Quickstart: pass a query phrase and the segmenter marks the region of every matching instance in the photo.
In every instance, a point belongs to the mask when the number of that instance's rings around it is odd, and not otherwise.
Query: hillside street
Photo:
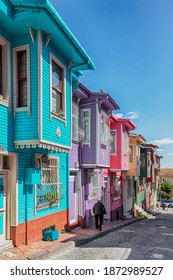
[[[155,219],[146,219],[142,221],[132,224],[92,241],[93,242],[88,243],[52,257],[49,259],[66,260],[99,260],[103,259],[130,260],[173,260],[173,209],[169,208],[161,214],[155,217]]]

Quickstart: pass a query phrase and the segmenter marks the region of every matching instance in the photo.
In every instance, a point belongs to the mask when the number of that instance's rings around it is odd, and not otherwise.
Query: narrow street
[[[109,234],[101,238],[95,240],[82,246],[73,249],[67,252],[51,257],[51,259],[58,260],[104,260],[102,259],[109,260],[113,259],[120,260],[163,260],[173,260],[173,209],[169,208],[161,214],[154,219],[147,219],[130,225]]]

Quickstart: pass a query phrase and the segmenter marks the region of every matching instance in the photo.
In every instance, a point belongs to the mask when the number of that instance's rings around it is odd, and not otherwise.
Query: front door
[[[78,194],[77,189],[76,182],[75,180],[76,176],[70,176],[70,224],[76,223],[78,219]]]
[[[5,189],[5,176],[0,175],[0,242],[3,242],[6,238],[6,198],[5,194],[6,196]]]

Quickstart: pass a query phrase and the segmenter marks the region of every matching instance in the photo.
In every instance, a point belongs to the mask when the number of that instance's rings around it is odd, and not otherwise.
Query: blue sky
[[[173,63],[173,0],[62,0],[51,0],[52,4],[95,63],[96,67],[96,71],[85,71],[80,81],[92,91],[97,91],[101,89],[109,93],[119,105],[120,109],[116,112],[124,117],[131,118],[137,127],[134,133],[142,134],[146,139],[148,143],[153,143],[159,145],[157,153],[164,157],[161,161],[161,167],[173,167]]]

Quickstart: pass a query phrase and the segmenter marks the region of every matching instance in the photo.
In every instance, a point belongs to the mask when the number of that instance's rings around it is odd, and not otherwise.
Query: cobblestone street
[[[91,242],[61,254],[58,254],[50,259],[75,260],[92,260],[110,259],[123,260],[159,260],[163,259],[168,260],[173,260],[173,209],[167,209],[164,213],[159,215],[154,219],[147,219],[142,221],[125,227],[114,232],[110,233],[103,237],[97,239]]]

